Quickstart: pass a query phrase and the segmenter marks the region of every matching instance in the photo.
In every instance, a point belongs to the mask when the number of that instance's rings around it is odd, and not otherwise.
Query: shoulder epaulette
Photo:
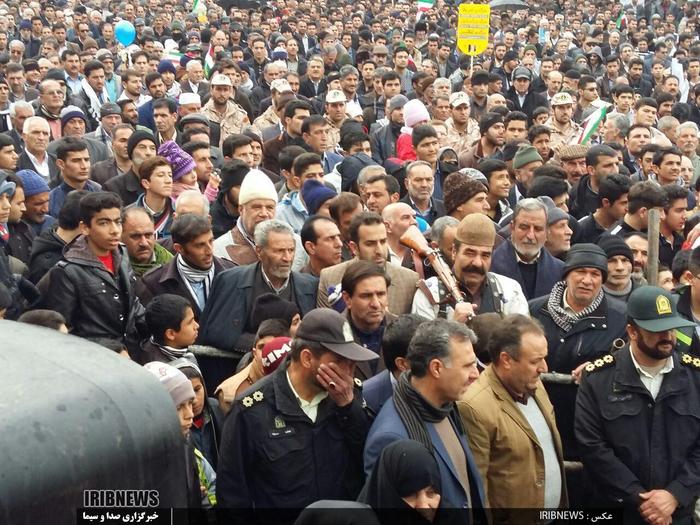
[[[682,364],[688,367],[700,370],[700,358],[687,353],[681,353],[681,357],[680,360]]]
[[[246,396],[241,399],[241,403],[244,408],[250,408],[255,404],[263,401],[264,397],[263,392],[257,389],[252,395]]]
[[[586,372],[591,373],[601,369],[606,368],[615,363],[614,355],[609,354],[597,359],[590,363],[585,367]]]

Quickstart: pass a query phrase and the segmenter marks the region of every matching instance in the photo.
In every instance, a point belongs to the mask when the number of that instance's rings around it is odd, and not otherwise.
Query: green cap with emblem
[[[662,332],[684,327],[692,327],[696,324],[679,316],[676,307],[676,302],[670,293],[660,287],[650,286],[643,286],[634,290],[629,297],[627,307],[628,317],[634,320],[635,324],[644,330],[651,332]]]

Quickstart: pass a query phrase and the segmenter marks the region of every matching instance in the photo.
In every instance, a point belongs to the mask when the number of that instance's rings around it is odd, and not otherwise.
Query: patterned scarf
[[[547,308],[555,324],[565,332],[570,331],[573,326],[580,320],[586,317],[595,311],[600,305],[604,297],[604,293],[601,286],[601,289],[590,305],[573,316],[563,308],[563,300],[566,287],[565,281],[559,281],[554,286],[548,299]]]
[[[458,423],[459,418],[454,417],[455,405],[451,403],[443,407],[438,408],[429,403],[413,386],[410,381],[410,372],[404,372],[400,377],[395,388],[393,398],[399,416],[407,430],[409,438],[422,443],[432,454],[433,450],[432,442],[425,423],[438,423],[450,416],[461,433],[463,427]]]
[[[187,287],[193,298],[198,299],[192,284],[204,283],[204,301],[206,302],[214,276],[215,270],[215,265],[212,263],[211,269],[205,270],[195,268],[188,264],[184,259],[180,253],[176,257],[176,263],[179,274],[183,277],[184,283]],[[200,308],[204,309],[205,304],[199,304]]]

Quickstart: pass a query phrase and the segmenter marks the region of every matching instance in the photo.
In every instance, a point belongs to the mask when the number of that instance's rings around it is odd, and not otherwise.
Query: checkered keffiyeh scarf
[[[580,320],[586,317],[595,311],[600,305],[603,299],[604,295],[602,288],[601,289],[590,305],[577,314],[572,315],[563,308],[563,299],[566,288],[566,281],[559,281],[554,286],[548,299],[547,308],[555,324],[565,332],[570,331],[573,326]]]

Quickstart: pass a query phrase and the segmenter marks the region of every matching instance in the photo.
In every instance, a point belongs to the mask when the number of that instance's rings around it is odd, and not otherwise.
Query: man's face
[[[388,190],[384,181],[379,180],[365,185],[364,192],[365,203],[368,210],[380,214],[387,205],[393,202],[392,196],[390,195]]]
[[[599,269],[583,267],[572,270],[566,275],[565,280],[567,288],[567,293],[566,298],[569,303],[580,308],[584,308],[590,305],[600,292],[603,280],[603,274]]]
[[[130,259],[140,264],[146,264],[150,262],[152,258],[154,249],[155,241],[154,227],[153,223],[145,213],[131,213],[123,224],[122,241],[126,246]]]
[[[75,186],[84,183],[89,179],[90,167],[90,159],[88,149],[80,151],[68,153],[65,160],[57,159],[56,164],[60,170],[63,177],[66,182]]]
[[[49,209],[49,192],[44,192],[25,198],[25,204],[26,210],[24,214],[24,219],[36,224],[41,224],[44,222]]]
[[[313,60],[308,62],[307,71],[308,76],[312,79],[317,80],[323,76],[324,68],[322,61],[318,60]]]
[[[459,243],[459,248],[454,243],[450,251],[453,261],[453,269],[456,277],[461,283],[470,288],[479,286],[484,282],[486,275],[490,268],[492,257],[493,247],[481,246]]]
[[[171,113],[167,107],[158,107],[153,112],[154,119],[158,132],[162,134],[166,134],[170,135],[174,130],[177,119],[177,113]]]
[[[676,335],[674,330],[670,330],[662,332],[652,332],[628,325],[627,330],[628,337],[633,345],[646,356],[651,359],[660,360],[670,357],[676,345]]]
[[[352,318],[354,324],[362,330],[371,331],[379,327],[383,321],[388,304],[388,300],[386,278],[379,276],[372,276],[361,280],[356,284],[354,292],[352,296],[343,291],[343,297]]]
[[[562,86],[563,78],[561,73],[552,71],[548,76],[546,83],[550,95],[559,92]]]
[[[527,258],[533,258],[537,256],[544,245],[547,237],[546,220],[546,212],[543,210],[535,210],[533,211],[522,211],[513,222],[511,226],[511,239],[515,248],[520,255]]]
[[[15,192],[10,201],[10,210],[9,217],[7,222],[11,224],[15,224],[20,221],[26,209],[24,190],[19,187],[15,189]]]
[[[268,243],[264,248],[256,247],[256,251],[262,264],[262,267],[266,275],[281,280],[286,280],[290,274],[295,252],[295,241],[293,236],[287,233],[270,231],[268,237]]]
[[[355,92],[356,93],[359,80],[357,75],[353,74],[350,74],[340,80],[342,91],[347,95],[354,96]]]
[[[89,224],[81,223],[82,233],[86,235],[92,248],[94,248],[98,255],[104,255],[117,249],[121,241],[122,227],[120,215],[122,211],[118,208],[111,208],[101,210],[93,216]]]
[[[360,259],[374,262],[382,267],[387,262],[388,256],[387,234],[385,225],[381,223],[382,224],[363,225],[359,227],[358,234],[358,245],[351,241],[351,247],[356,256]]]
[[[146,191],[159,197],[169,198],[172,194],[172,185],[173,181],[172,176],[172,168],[168,165],[164,166],[159,166],[154,169],[151,175],[150,180],[142,179],[141,184]]]
[[[504,139],[507,142],[515,140],[523,140],[527,138],[527,122],[523,120],[512,120],[506,125]]]
[[[319,220],[314,225],[314,229],[316,236],[316,243],[307,241],[305,248],[311,257],[320,262],[324,268],[341,262],[342,248],[343,245],[339,228],[333,221],[327,220]]]
[[[234,150],[233,154],[233,158],[240,160],[246,163],[250,168],[254,167],[254,162],[253,149],[251,144],[240,146]]]
[[[648,254],[648,241],[640,236],[635,235],[625,239],[625,243],[629,246],[633,254],[633,261],[634,273],[642,273],[647,266]]]
[[[651,106],[642,106],[635,112],[635,123],[640,124],[646,126],[651,126],[655,124],[657,113],[657,109]]]
[[[392,79],[386,81],[383,85],[383,90],[385,99],[388,100],[395,96],[399,94],[401,90],[401,84],[400,80],[396,79]]]
[[[629,283],[633,268],[632,262],[626,257],[621,255],[617,255],[608,259],[608,277],[606,282],[617,289],[623,289]]]
[[[15,151],[14,146],[8,145],[0,148],[0,169],[15,171],[16,167],[19,157]]]
[[[48,123],[34,122],[23,135],[24,140],[28,150],[35,154],[39,153],[43,155],[47,148],[50,134],[49,130]]]
[[[136,76],[129,76],[124,82],[123,80],[124,89],[128,94],[134,97],[138,97],[140,94],[141,86],[142,84],[140,78]]]
[[[548,352],[546,337],[540,333],[526,332],[521,335],[518,359],[514,359],[508,355],[501,354],[501,360],[499,368],[503,367],[503,379],[510,390],[518,394],[534,394],[538,386],[540,375],[548,371],[546,360]]]
[[[215,105],[225,105],[232,96],[232,90],[231,86],[225,85],[215,85],[211,87],[211,96],[214,101]]]
[[[104,69],[100,68],[91,71],[87,78],[88,83],[95,91],[99,93],[104,89],[105,81],[105,73]]]
[[[153,99],[159,99],[164,97],[166,92],[166,88],[165,84],[161,78],[157,78],[150,83],[148,87],[149,93]]]
[[[648,129],[640,128],[636,128],[629,132],[628,139],[628,149],[631,154],[636,157],[640,154],[642,146],[648,144],[651,140],[651,133]]]
[[[294,115],[292,118],[285,117],[286,129],[289,134],[296,137],[301,136],[301,130],[304,119],[310,116],[309,110],[305,109],[296,109]]]
[[[131,159],[134,166],[138,167],[147,159],[156,156],[156,147],[154,142],[150,140],[141,140],[135,147],[132,153]]]
[[[438,388],[443,400],[453,402],[458,400],[464,395],[471,384],[478,379],[479,375],[476,356],[473,349],[472,343],[468,340],[462,340],[455,338],[451,338],[449,359],[443,362],[440,371],[439,384]]]
[[[659,182],[663,184],[676,182],[680,175],[681,157],[674,154],[666,154],[661,161],[660,166],[654,166],[654,170],[658,177]]]
[[[409,195],[416,202],[427,202],[431,198],[434,187],[434,173],[432,169],[426,166],[421,165],[413,168],[406,180],[406,184]]]
[[[568,126],[570,122],[573,115],[573,108],[572,104],[561,104],[553,107],[553,112],[555,121],[562,126]]]
[[[198,62],[195,62],[187,69],[189,81],[196,84],[202,81],[204,77],[204,73],[202,65]]]
[[[178,244],[174,247],[178,253],[181,253],[186,262],[194,267],[202,270],[206,270],[210,269],[213,263],[213,244],[214,238],[213,233],[210,231],[196,237],[191,241],[185,244]]]
[[[240,215],[245,229],[251,237],[254,234],[257,224],[275,217],[276,205],[275,201],[268,199],[255,199],[245,204],[239,206]]]
[[[588,166],[587,171],[596,181],[600,182],[603,178],[612,174],[619,174],[619,165],[617,157],[603,156],[598,156],[597,163],[595,166]]]
[[[686,127],[681,130],[678,134],[676,143],[679,148],[686,155],[692,155],[695,153],[698,146],[698,137],[696,132],[691,128]]]
[[[438,153],[440,145],[437,137],[426,137],[415,147],[417,159],[425,161],[434,166],[437,162]]]
[[[686,220],[687,199],[683,198],[684,199],[677,199],[671,202],[669,207],[665,212],[664,222],[669,229],[675,232],[683,232]]]
[[[345,120],[346,116],[346,102],[340,102],[328,103],[327,101],[326,105],[326,112],[328,116],[332,122],[338,124]]]
[[[192,152],[192,156],[195,162],[198,181],[204,183],[208,182],[214,168],[211,158],[211,153],[209,148],[200,148]]]
[[[563,219],[549,226],[548,225],[546,247],[552,254],[561,254],[567,252],[571,247],[571,238],[573,233],[568,224],[568,220]]]

